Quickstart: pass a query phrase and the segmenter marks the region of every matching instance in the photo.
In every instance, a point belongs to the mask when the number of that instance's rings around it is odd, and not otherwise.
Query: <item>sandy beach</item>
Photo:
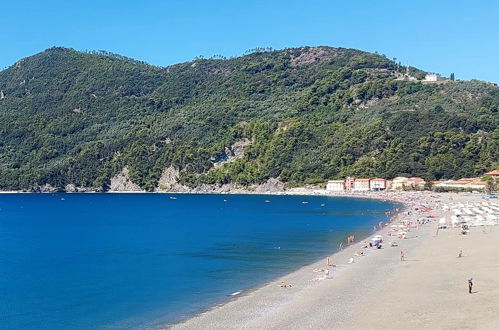
[[[439,194],[427,192],[400,192],[361,196],[403,202],[406,206],[405,210],[394,217],[389,224],[376,233],[382,235],[384,240],[382,248],[363,247],[366,243],[358,242],[331,256],[331,260],[336,266],[327,266],[325,260],[304,267],[222,305],[173,326],[172,329],[373,329],[381,327],[388,329],[410,329],[421,328],[444,329],[497,329],[499,325],[499,275],[499,250],[496,245],[499,241],[499,226],[470,227],[468,235],[461,235],[461,229],[451,227],[438,230],[440,217],[451,218],[451,209],[444,207],[458,203],[488,203],[499,206],[497,199],[487,199],[481,194]],[[403,239],[393,229],[398,223],[409,221],[411,225]],[[473,294],[468,293],[468,278],[473,278]],[[279,287],[281,282],[291,286],[285,288]],[[425,217],[427,224],[417,225]],[[397,247],[391,247],[389,242],[396,242]],[[405,256],[401,261],[401,250]],[[461,250],[463,257],[457,257]]]

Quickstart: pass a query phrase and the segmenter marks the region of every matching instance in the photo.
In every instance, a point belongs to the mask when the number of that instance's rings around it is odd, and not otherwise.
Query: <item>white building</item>
[[[387,188],[387,180],[379,178],[375,178],[377,179],[371,179],[370,182],[370,190],[374,190],[377,191],[382,190],[386,190]]]
[[[435,74],[426,74],[426,75],[423,81],[428,82],[436,82],[438,80],[438,76]]]
[[[326,190],[331,191],[344,191],[345,189],[345,184],[344,180],[329,180],[326,186]]]

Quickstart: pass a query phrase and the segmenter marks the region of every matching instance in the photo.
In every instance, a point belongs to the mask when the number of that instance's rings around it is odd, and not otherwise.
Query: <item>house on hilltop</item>
[[[426,75],[423,81],[426,82],[436,82],[438,81],[438,77],[437,74],[431,73],[433,74],[426,74]]]

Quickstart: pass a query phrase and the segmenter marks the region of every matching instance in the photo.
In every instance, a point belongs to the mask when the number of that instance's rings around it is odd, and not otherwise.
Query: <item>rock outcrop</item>
[[[243,139],[236,142],[229,148],[226,147],[223,153],[211,158],[214,168],[218,168],[227,163],[233,162],[237,159],[242,158],[244,154],[244,148],[252,144],[252,141],[248,139]]]
[[[180,173],[179,169],[174,167],[175,166],[171,166],[165,169],[164,169],[160,178],[158,184],[156,191],[161,192],[188,192],[190,189],[178,183],[178,178],[179,180]]]
[[[111,182],[109,191],[114,192],[123,192],[140,191],[144,191],[138,185],[132,182],[130,178],[129,173],[128,167],[125,166],[120,173],[119,173],[112,178],[111,177]]]

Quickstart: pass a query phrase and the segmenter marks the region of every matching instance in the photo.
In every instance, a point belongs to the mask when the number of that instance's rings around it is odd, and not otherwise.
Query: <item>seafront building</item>
[[[386,190],[387,188],[387,179],[377,178],[375,179],[371,179],[370,182],[370,190],[380,191],[382,190]]]
[[[369,179],[367,178],[358,178],[348,177],[343,180],[329,180],[326,186],[326,190],[331,191],[372,191],[395,190],[423,190],[427,188],[427,183],[423,178],[417,177],[411,177],[409,178],[400,176],[402,177],[397,177],[390,181],[382,178]],[[475,177],[473,178],[462,178],[458,180],[443,180],[431,182],[433,187],[436,188],[446,190],[465,190],[470,191],[474,190],[479,191],[484,191],[487,187],[487,182],[483,181],[481,177]],[[499,170],[494,170],[484,174],[484,176],[492,177],[495,181],[499,181]]]
[[[330,191],[344,191],[345,189],[345,180],[329,180],[326,186],[326,189]]]
[[[495,171],[491,171],[484,174],[484,176],[489,176],[496,180],[499,180],[499,170],[493,170]]]
[[[369,191],[370,189],[370,179],[355,179],[354,184],[354,191]]]
[[[413,177],[409,178],[405,177],[397,177],[392,180],[391,189],[392,190],[399,190],[410,189],[421,190],[425,188],[426,181],[422,178],[418,177]]]
[[[474,190],[485,190],[487,183],[483,181],[479,178],[461,178],[463,179],[456,180],[434,181],[433,184],[433,188],[453,189]]]
[[[347,177],[345,180],[345,190],[349,190],[348,191],[354,190],[355,178],[351,177]]]
[[[406,177],[397,177],[392,180],[391,189],[394,190],[402,190],[408,183],[408,178]]]
[[[375,191],[386,190],[388,187],[388,180],[379,178],[373,179],[348,177],[343,180],[329,180],[326,186],[326,190],[331,191]]]

